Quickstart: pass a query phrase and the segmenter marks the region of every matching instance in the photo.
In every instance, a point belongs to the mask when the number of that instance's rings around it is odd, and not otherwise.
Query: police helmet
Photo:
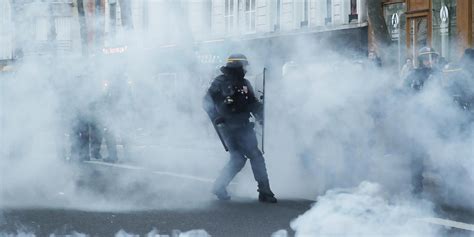
[[[226,65],[227,68],[243,68],[247,66],[249,64],[247,59],[245,55],[241,54],[233,54],[228,57]]]
[[[420,67],[427,67],[431,68],[435,66],[438,63],[439,55],[433,48],[428,47],[424,47],[420,49],[418,53],[418,59]]]

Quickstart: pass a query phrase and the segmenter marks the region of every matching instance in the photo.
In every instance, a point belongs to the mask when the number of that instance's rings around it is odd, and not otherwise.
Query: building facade
[[[13,47],[14,49],[13,40],[13,29],[14,29],[12,21],[12,10],[10,2],[2,0],[0,3],[0,61],[5,61],[13,59]]]
[[[367,29],[367,0],[212,0],[211,17],[211,31],[207,38],[197,41],[200,55],[207,61],[222,64],[230,53],[241,52],[253,59],[256,68],[267,67],[271,78],[279,78],[282,74],[282,68],[286,63],[294,61],[298,63],[310,63],[312,58],[321,54],[320,48],[330,49],[356,55],[367,55],[368,36]]]
[[[128,35],[123,32],[125,15],[120,4],[126,2],[130,4],[131,16],[127,19],[129,26],[147,43],[144,45],[172,45],[185,38],[191,38],[191,42],[203,42],[226,39],[246,39],[276,37],[286,34],[302,34],[332,31],[353,28],[365,27],[367,23],[366,12],[366,0],[171,0],[136,0],[132,1],[120,0],[56,0],[52,1],[34,0],[2,0],[1,14],[2,45],[10,45],[6,42],[13,42],[15,50],[7,50],[6,56],[19,49],[25,54],[51,51],[60,52],[77,51],[85,45],[81,43],[79,4],[83,4],[87,42],[86,47],[120,44]],[[11,41],[6,38],[12,37]]]
[[[352,23],[365,23],[367,19],[366,16],[366,0],[212,0],[212,30],[213,36],[217,37],[222,36],[227,37],[278,32],[287,32],[311,29],[317,29],[321,30],[328,29],[332,26],[337,26],[348,25]]]
[[[12,35],[14,42],[13,57],[19,57],[26,55],[52,53],[59,54],[70,53],[73,49],[73,4],[72,0],[38,1],[30,1],[24,0],[22,1],[10,1],[12,12],[12,17],[11,19],[14,30]]]
[[[415,58],[417,52],[421,47],[428,46],[432,47],[440,53],[440,55],[450,61],[459,59],[465,49],[473,46],[473,21],[472,14],[474,7],[474,1],[470,0],[385,0],[382,6],[387,25],[393,41],[398,44],[399,50],[401,53],[401,61],[405,58]]]

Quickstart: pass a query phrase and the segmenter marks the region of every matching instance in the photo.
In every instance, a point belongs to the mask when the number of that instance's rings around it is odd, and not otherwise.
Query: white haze
[[[321,41],[315,48],[307,48],[312,42],[293,42],[298,50],[292,54],[296,66],[281,79],[267,78],[266,127],[266,158],[271,184],[278,198],[315,198],[325,193],[311,211],[292,223],[298,233],[332,233],[340,218],[354,224],[351,230],[358,231],[357,226],[363,219],[375,224],[384,216],[383,222],[404,221],[403,217],[415,217],[433,214],[430,206],[421,201],[410,202],[410,166],[409,153],[414,150],[427,154],[428,170],[438,186],[436,196],[430,198],[453,206],[474,208],[473,197],[474,172],[473,145],[472,126],[459,129],[468,118],[442,89],[442,83],[431,83],[418,95],[406,95],[398,91],[398,80],[391,72],[377,69],[344,54],[323,50],[328,42]],[[123,160],[142,166],[194,174],[213,179],[222,167],[227,158],[201,106],[201,100],[207,85],[206,79],[196,78],[194,60],[171,55],[165,58],[147,54],[148,50],[138,50],[143,33],[131,31],[123,34],[130,37],[127,43],[130,52],[119,59],[108,59],[96,65],[91,58],[75,57],[71,59],[41,58],[26,59],[18,65],[14,78],[1,78],[1,95],[0,206],[38,206],[101,210],[136,208],[141,194],[112,200],[78,186],[77,181],[83,169],[65,161],[63,149],[70,147],[65,133],[71,133],[71,124],[79,108],[83,108],[100,96],[105,75],[127,74],[131,82],[133,106],[125,93],[117,103],[127,104],[113,113],[103,116],[113,130],[121,132],[124,137],[138,129],[145,138],[141,141],[154,148],[147,151],[131,148],[131,157]],[[233,194],[256,197],[256,185],[247,166],[237,178],[238,183],[233,189]],[[155,66],[170,63],[183,69],[180,79],[174,83],[157,80]],[[275,51],[272,59],[259,60],[251,49],[239,48],[240,52],[248,55],[253,68],[252,74],[258,74],[264,65],[277,73],[280,69],[271,68],[279,55]],[[113,185],[120,187],[129,187],[142,182],[142,176],[125,173]],[[435,229],[424,228],[414,230],[411,222],[404,223],[393,230],[399,233],[437,233]],[[361,216],[357,214],[359,200],[365,201],[361,208],[374,207],[373,215]],[[326,213],[336,205],[331,198],[340,198],[345,212]],[[180,45],[190,49],[188,34],[173,36],[181,40]],[[147,185],[143,195],[159,193],[158,185]],[[150,204],[149,208],[176,207],[175,200],[168,200],[164,205]],[[325,192],[333,188],[354,188],[353,193]],[[327,229],[312,229],[322,225],[320,217],[329,216]],[[368,227],[356,233],[386,233]],[[184,189],[183,194],[195,195],[195,190]],[[165,186],[179,186],[180,179],[176,181]],[[162,32],[169,32],[169,26],[162,26]],[[203,203],[199,203],[192,208],[202,208]],[[157,33],[150,37],[160,38],[162,34]],[[309,52],[318,52],[316,56],[308,56]],[[210,195],[198,199],[212,199]],[[400,201],[391,200],[386,197],[394,197]]]
[[[307,212],[303,215],[292,221],[291,226],[296,232],[295,236],[407,236],[442,236],[442,229],[422,222],[417,219],[427,216],[433,216],[430,204],[417,200],[391,200],[379,185],[371,183],[365,182],[353,190],[336,190],[327,192],[324,196],[319,197],[316,204]]]
[[[128,38],[112,46],[127,45],[128,51],[122,55],[102,56],[100,50],[91,52],[89,56],[83,57],[77,53],[70,56],[30,56],[15,65],[15,75],[4,75],[1,81],[1,104],[2,140],[0,165],[1,181],[1,206],[67,206],[73,208],[84,208],[97,210],[132,208],[138,200],[126,200],[114,203],[122,198],[110,200],[81,186],[77,186],[78,180],[83,174],[84,169],[66,161],[66,157],[71,157],[72,127],[78,118],[79,112],[88,111],[90,104],[101,99],[104,93],[106,84],[115,92],[119,91],[115,104],[110,111],[100,111],[101,120],[118,138],[118,144],[124,137],[130,145],[130,157],[126,157],[119,148],[119,158],[126,162],[131,162],[142,166],[159,165],[156,169],[197,173],[201,172],[203,177],[213,178],[224,162],[226,154],[222,151],[219,143],[215,142],[214,134],[201,105],[205,85],[191,77],[192,71],[185,71],[195,62],[195,58],[180,59],[162,58],[141,47],[143,36],[141,32],[119,32],[119,36],[128,35]],[[173,66],[182,68],[176,81],[158,80],[156,66],[168,62]],[[129,187],[146,181],[138,175],[130,175],[126,171],[110,186],[121,187]],[[160,43],[165,40],[162,32],[168,32],[172,29],[162,28],[153,38]],[[144,191],[144,195],[158,192],[158,187],[146,186],[156,190]],[[144,145],[152,145],[151,149],[143,151],[137,148]],[[102,150],[102,154],[107,158],[107,151]],[[196,190],[190,190],[189,195],[194,194]],[[164,184],[171,187],[180,185]],[[29,7],[26,11],[36,11]],[[162,208],[155,206],[151,205],[150,208]],[[193,148],[197,148],[197,152],[192,152]],[[169,25],[160,27],[173,28]]]

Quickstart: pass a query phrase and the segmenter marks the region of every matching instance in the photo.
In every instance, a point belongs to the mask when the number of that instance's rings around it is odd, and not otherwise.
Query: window
[[[423,47],[428,46],[429,41],[428,37],[428,15],[426,14],[422,16],[413,17],[407,18],[410,29],[409,36],[409,41],[408,46],[411,52],[410,58],[415,59],[417,56],[417,52]],[[418,67],[417,60],[412,60],[416,67]]]
[[[383,5],[383,12],[386,24],[392,40],[394,43],[394,45],[397,45],[398,50],[398,67],[400,71],[407,58],[407,33],[406,29],[407,24],[405,12],[406,12],[406,3],[400,2],[396,3],[388,3]]]
[[[225,25],[226,33],[232,33],[234,26],[234,0],[225,0],[225,16],[224,14],[225,21]]]
[[[350,2],[351,6],[351,10],[350,12],[351,12],[349,16],[349,23],[353,21],[353,20],[357,22],[358,18],[357,7],[357,0],[352,0]]]
[[[256,26],[256,12],[255,7],[256,9],[255,3],[256,5],[256,0],[245,0],[245,4],[244,8],[245,12],[245,32],[249,33],[254,32],[255,32]]]
[[[280,30],[281,20],[281,0],[277,0],[276,3],[277,10],[276,11],[276,23],[274,29],[275,31]]]
[[[302,18],[301,27],[307,27],[309,22],[309,0],[304,0],[303,5],[303,11]]]
[[[456,43],[457,35],[457,13],[456,15],[457,1],[455,0],[433,0],[432,3],[432,25],[431,46],[439,53],[444,57],[449,60],[453,60],[456,58],[458,51]]]
[[[325,20],[325,22],[326,24],[330,24],[332,20],[332,0],[326,0],[327,12],[327,16]]]

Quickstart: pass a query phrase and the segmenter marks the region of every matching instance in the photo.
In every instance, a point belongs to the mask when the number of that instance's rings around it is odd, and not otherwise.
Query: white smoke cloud
[[[425,175],[435,181],[437,187],[434,199],[459,207],[474,207],[471,187],[474,182],[472,125],[468,123],[468,116],[455,105],[443,89],[442,83],[434,83],[416,96],[398,90],[399,79],[389,70],[373,68],[350,57],[323,49],[328,42],[321,41],[313,49],[314,42],[293,42],[296,49],[293,53],[294,68],[287,71],[280,82],[275,78],[267,78],[266,127],[266,155],[271,184],[277,197],[288,198],[303,197],[311,199],[326,193],[309,213],[292,223],[297,233],[333,233],[341,219],[352,233],[389,233],[374,226],[379,221],[387,224],[394,233],[438,234],[433,228],[412,229],[415,225],[404,219],[432,214],[430,206],[410,199],[410,158],[414,153],[423,155],[427,168]],[[101,61],[99,55],[72,59],[39,57],[27,59],[18,63],[14,77],[3,76],[0,80],[1,124],[0,177],[2,181],[0,197],[0,205],[62,207],[95,210],[126,209],[143,208],[140,195],[123,194],[106,196],[78,184],[86,175],[93,175],[65,161],[70,154],[71,127],[79,111],[85,110],[102,96],[105,82],[112,86],[119,84],[115,112],[100,114],[119,139],[129,140],[131,158],[119,153],[119,158],[141,166],[192,173],[211,178],[215,176],[226,160],[226,156],[201,106],[201,100],[213,71],[197,64],[186,32],[180,35],[177,26],[186,23],[167,24],[166,17],[155,14],[154,24],[159,24],[157,32],[124,31],[122,36],[130,36],[127,53],[117,58],[111,57]],[[258,74],[264,64],[277,76],[281,70],[277,67],[278,51],[271,57],[261,58],[253,49],[241,47],[242,52],[248,55],[253,68],[252,74]],[[152,39],[164,44],[170,40],[166,37],[179,39],[184,52],[160,53],[138,47]],[[236,194],[255,196],[255,183],[248,167],[237,177]],[[152,182],[140,175],[121,174],[119,179],[108,181],[118,187],[127,187]],[[159,193],[158,185],[144,185],[143,196]],[[327,190],[337,188],[353,188],[362,183],[353,194]],[[403,198],[398,201],[386,197],[401,193]],[[169,67],[171,72],[161,73],[160,67]],[[179,188],[178,181],[164,186]],[[189,189],[183,189],[183,194],[195,194]],[[167,13],[181,14],[179,8]],[[342,212],[327,213],[340,207]],[[220,52],[228,55],[237,49]],[[367,183],[363,181],[377,181],[378,185]],[[338,199],[341,203],[332,202],[331,198]],[[164,207],[153,203],[152,208]],[[193,207],[203,207],[201,202]]]
[[[397,79],[391,76],[388,69],[381,70],[365,65],[358,64],[330,52],[331,61],[308,64],[297,64],[288,72],[281,82],[274,82],[269,88],[267,108],[269,147],[267,157],[278,160],[270,163],[270,170],[275,172],[274,181],[280,188],[295,191],[312,190],[311,194],[322,193],[331,188],[340,187],[353,187],[366,180],[376,181],[394,193],[410,191],[412,160],[415,156],[424,163],[425,181],[427,185],[439,186],[439,190],[434,194],[450,203],[472,208],[471,191],[464,188],[473,183],[472,169],[467,168],[473,163],[472,136],[472,125],[469,121],[469,114],[462,110],[455,104],[443,85],[443,81],[432,80],[418,95],[397,87]]]
[[[390,198],[380,185],[374,183],[364,182],[353,190],[336,190],[327,192],[324,196],[320,196],[317,201],[311,209],[303,215],[292,221],[291,226],[295,231],[297,236],[443,236],[440,228],[418,221],[417,219],[433,215],[432,208],[429,203],[418,200],[399,199],[399,197],[394,197]]]
[[[314,63],[295,63],[286,71],[282,82],[274,82],[270,90],[267,117],[272,130],[268,131],[270,148],[267,156],[278,160],[270,164],[274,186],[280,191],[294,193],[310,199],[324,193],[311,210],[293,222],[292,226],[299,236],[364,236],[368,235],[421,236],[442,236],[438,228],[414,221],[418,217],[436,215],[432,206],[411,197],[413,158],[424,165],[423,175],[425,190],[423,197],[440,204],[473,210],[472,189],[467,188],[474,183],[472,166],[473,158],[472,142],[473,137],[469,114],[459,108],[447,92],[444,79],[432,79],[420,93],[416,94],[398,87],[398,78],[390,76],[389,69],[378,69],[329,53],[331,60]],[[352,192],[341,193],[338,188],[351,188],[363,183]],[[366,181],[379,183],[372,184]]]
[[[142,191],[143,196],[157,193],[160,187],[147,184],[147,177],[123,172],[116,180],[110,179],[107,185],[124,188],[111,190],[117,195],[105,195],[80,183],[86,180],[94,180],[96,174],[87,172],[87,167],[77,166],[67,159],[76,159],[71,149],[75,136],[73,129],[79,118],[92,114],[90,109],[97,101],[101,101],[108,89],[113,92],[115,97],[110,105],[105,105],[95,115],[100,118],[101,126],[106,125],[124,148],[119,148],[119,158],[124,161],[132,162],[146,167],[154,164],[155,169],[201,173],[210,168],[219,167],[223,161],[211,153],[220,148],[218,143],[212,142],[215,138],[201,105],[201,99],[204,93],[204,86],[197,83],[186,70],[196,59],[177,55],[165,55],[141,48],[145,36],[140,30],[121,33],[130,36],[121,43],[128,44],[126,54],[105,56],[93,51],[88,57],[77,56],[81,52],[72,52],[71,56],[57,55],[36,56],[29,55],[14,64],[15,74],[1,74],[0,83],[2,91],[0,98],[1,139],[0,176],[2,181],[0,197],[0,206],[13,206],[20,207],[39,206],[81,208],[98,210],[135,207],[144,198],[121,193],[138,185],[145,185],[149,190]],[[48,9],[26,5],[16,20],[26,22],[29,16],[48,16]],[[159,30],[148,32],[147,36],[155,35],[159,38],[172,30],[175,38],[180,36],[173,26],[164,25]],[[171,1],[158,3],[169,14],[181,14],[182,9],[176,8]],[[165,63],[167,68],[183,68],[177,76],[173,70],[166,78],[158,68]],[[23,36],[34,30],[34,24],[20,27],[17,34]],[[35,40],[17,43],[19,47],[26,46]],[[153,14],[159,23],[167,17]],[[109,155],[105,148],[101,150],[104,157]],[[179,189],[180,185],[162,184]],[[172,200],[161,202],[174,206]],[[190,152],[194,146],[199,152]],[[210,156],[205,165],[202,160]]]

